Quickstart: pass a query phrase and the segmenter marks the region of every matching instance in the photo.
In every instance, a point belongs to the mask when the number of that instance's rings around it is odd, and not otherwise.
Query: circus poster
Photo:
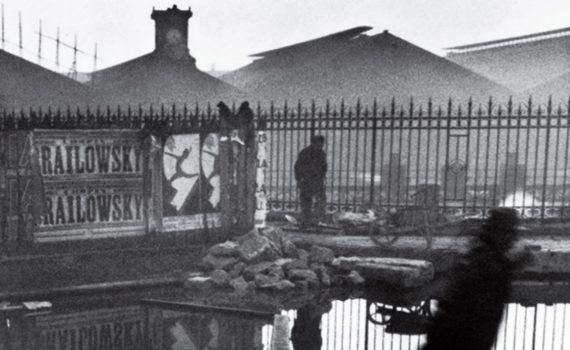
[[[163,198],[163,232],[178,231],[206,228],[220,227],[220,176],[218,160],[219,150],[219,135],[212,133],[203,135],[197,133],[193,134],[180,134],[168,136],[164,143],[162,158]]]

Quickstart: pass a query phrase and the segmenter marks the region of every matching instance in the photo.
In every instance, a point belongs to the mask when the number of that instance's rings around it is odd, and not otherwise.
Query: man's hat
[[[510,208],[501,207],[497,208],[490,209],[489,216],[485,224],[491,227],[502,228],[519,228],[520,220],[519,215],[516,209]]]
[[[323,144],[325,140],[324,136],[320,135],[313,135],[311,138],[311,142],[312,144],[320,142],[323,142]]]

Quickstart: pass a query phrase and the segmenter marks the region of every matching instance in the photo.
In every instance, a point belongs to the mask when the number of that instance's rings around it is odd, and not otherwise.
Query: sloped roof
[[[89,102],[89,89],[85,86],[71,79],[14,55],[0,49],[0,109],[39,108],[55,107],[60,107],[64,108],[68,106],[74,107],[79,106],[83,106]]]
[[[364,26],[359,26],[343,31],[335,33],[311,40],[263,52],[250,55],[250,57],[262,57],[267,58],[272,56],[287,55],[300,55],[315,52],[318,50],[329,49],[336,45],[343,44],[361,34],[372,29],[372,27]]]
[[[532,96],[534,101],[545,103],[551,96],[555,105],[557,103],[567,104],[570,97],[570,69],[558,76],[523,92],[522,97]]]
[[[535,86],[557,78],[562,73],[570,70],[570,27],[561,29],[509,38],[474,44],[459,46],[446,49],[448,53],[446,57],[450,60],[516,91],[525,91]]]
[[[266,52],[263,57],[244,67],[221,77],[224,80],[262,99],[284,100],[311,99],[354,100],[358,98],[368,102],[375,98],[385,101],[395,96],[398,100],[406,100],[413,96],[418,100],[424,100],[430,97],[442,101],[452,97],[465,100],[471,96],[477,99],[485,99],[491,96],[509,96],[509,90],[458,65],[418,47],[386,31],[372,36],[361,34],[370,27],[358,27],[338,34],[350,32],[352,35],[339,35],[333,44],[327,44],[334,35],[287,47]]]
[[[152,52],[121,64],[93,73],[92,82],[96,103],[101,104],[121,105],[177,104],[187,104],[214,102],[221,99],[230,100],[244,97],[243,93],[234,87],[197,69],[191,56],[181,59],[174,59]]]
[[[459,54],[483,50],[488,50],[501,47],[523,45],[531,42],[540,41],[563,37],[570,36],[570,27],[563,28],[554,30],[507,38],[483,42],[471,44],[450,47],[443,49],[450,53]]]

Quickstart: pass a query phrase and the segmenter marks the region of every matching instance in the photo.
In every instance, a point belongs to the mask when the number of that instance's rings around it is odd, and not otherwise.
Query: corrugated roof
[[[570,36],[570,27],[560,29],[525,35],[501,39],[477,43],[465,45],[443,48],[450,53],[457,54],[488,49],[506,46],[518,45],[530,42],[551,39],[559,37]]]
[[[341,41],[347,41],[363,33],[372,29],[372,27],[366,26],[359,26],[347,30],[335,33],[314,39],[291,45],[271,50],[250,55],[250,57],[266,57],[274,55],[279,55],[285,53],[294,53],[308,48],[312,48],[319,45],[325,45],[335,43]]]

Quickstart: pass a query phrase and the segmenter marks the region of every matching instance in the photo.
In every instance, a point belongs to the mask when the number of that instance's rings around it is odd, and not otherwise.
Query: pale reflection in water
[[[381,324],[376,324],[367,318],[369,308],[373,313],[377,306],[384,310],[395,310],[407,314],[416,314],[422,304],[415,307],[394,307],[386,304],[368,305],[366,300],[360,299],[344,301],[334,301],[330,312],[323,314],[321,324],[322,350],[381,350],[390,349],[413,350],[420,349],[425,343],[425,334],[415,334],[418,330],[418,325],[412,321],[402,325],[389,322],[395,317],[388,312],[384,315],[376,314],[371,317]],[[542,304],[527,306],[515,303],[506,305],[494,349],[501,350],[552,349],[570,349],[570,309],[569,304],[558,303],[550,305]],[[268,325],[263,328],[263,340],[266,350],[271,350],[269,340],[272,335],[272,327]],[[297,316],[295,311],[284,312],[293,322]],[[429,304],[431,312],[435,311],[437,303],[432,300]],[[395,329],[398,333],[390,332],[390,328]],[[427,315],[426,311],[420,314]]]
[[[0,311],[0,350],[85,350],[96,349],[131,350],[162,349],[169,350],[188,349],[211,350],[282,350],[271,349],[273,313],[262,313],[256,316],[242,314],[242,310],[232,313],[221,313],[210,309],[196,310],[169,308],[138,303],[135,299],[122,303],[108,303],[98,306],[96,302],[88,306],[58,306],[55,302],[53,310],[30,311],[26,310]],[[296,335],[284,334],[285,339],[292,338],[297,350],[321,349],[326,350],[350,350],[419,349],[425,341],[425,324],[438,305],[432,300],[395,307],[389,304],[367,302],[364,298],[344,301],[324,301],[317,305],[309,305],[297,310],[281,311],[290,319],[289,330],[297,328]],[[570,317],[568,304],[563,303],[523,305],[519,303],[511,303],[506,306],[494,349],[502,350],[551,349],[570,349]]]

